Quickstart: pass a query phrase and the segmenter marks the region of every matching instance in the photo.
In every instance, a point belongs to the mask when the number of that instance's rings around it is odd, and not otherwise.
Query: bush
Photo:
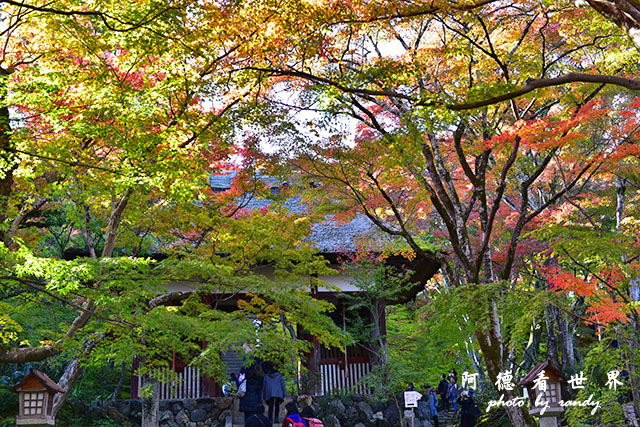
[[[15,419],[14,417],[11,417],[7,418],[1,418],[0,421],[0,427],[14,427],[15,425]]]
[[[12,392],[7,388],[0,388],[0,416],[8,416],[17,414],[18,410],[18,395]]]

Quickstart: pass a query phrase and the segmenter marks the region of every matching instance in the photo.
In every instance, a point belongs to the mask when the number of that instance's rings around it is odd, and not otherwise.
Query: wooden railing
[[[181,372],[172,374],[167,370],[163,370],[159,377],[165,379],[160,381],[159,388],[160,399],[194,399],[204,397],[202,391],[202,377],[199,369],[187,366]],[[137,396],[140,396],[140,392],[142,387],[142,378],[138,377],[138,391]]]
[[[361,379],[370,372],[370,363],[367,361],[356,361],[347,363],[346,368],[344,361],[336,362],[320,363],[320,373],[321,377],[320,388],[320,395],[328,394],[336,390],[350,391],[356,393],[366,394],[370,393],[370,389]]]

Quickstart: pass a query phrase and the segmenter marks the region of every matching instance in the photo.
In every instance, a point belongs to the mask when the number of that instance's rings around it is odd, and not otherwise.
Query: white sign
[[[415,408],[418,406],[417,402],[422,396],[422,394],[416,391],[405,391],[404,393],[405,405],[406,408]]]

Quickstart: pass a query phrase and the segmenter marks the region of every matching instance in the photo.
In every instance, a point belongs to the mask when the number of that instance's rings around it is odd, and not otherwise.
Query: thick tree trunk
[[[75,384],[80,377],[82,371],[82,367],[77,358],[75,356],[65,369],[65,371],[58,383],[64,390],[64,393],[59,393],[54,396],[53,411],[54,416],[57,414],[72,391]]]
[[[497,314],[497,308],[494,302],[489,314],[490,322],[490,326],[488,330],[478,330],[475,334],[487,369],[487,373],[494,386],[498,380],[498,375],[505,369],[504,350],[503,352],[504,345],[500,328],[499,318]],[[511,425],[515,427],[532,427],[536,425],[529,413],[528,408],[522,407],[508,406],[505,408],[511,422]],[[514,390],[500,390],[497,394],[503,394],[506,401],[519,397]]]
[[[487,374],[494,385],[498,379],[498,375],[502,370],[502,362],[500,359],[500,351],[497,349],[498,345],[492,341],[485,331],[478,331],[475,335],[481,349],[487,370]],[[510,419],[512,427],[532,427],[536,425],[529,414],[527,408],[523,407],[515,407],[511,406],[505,408]],[[497,393],[504,395],[504,400],[507,401],[518,397],[514,390],[502,390]]]
[[[157,379],[145,376],[143,380],[143,389],[146,390],[149,397],[143,397],[142,402],[142,418],[141,427],[155,427],[159,426],[159,384]]]
[[[55,395],[53,405],[53,415],[56,415],[72,391],[75,384],[80,377],[82,373],[83,366],[80,364],[79,359],[89,354],[100,340],[104,336],[98,334],[85,340],[82,347],[77,354],[67,366],[62,376],[57,384],[65,391]]]

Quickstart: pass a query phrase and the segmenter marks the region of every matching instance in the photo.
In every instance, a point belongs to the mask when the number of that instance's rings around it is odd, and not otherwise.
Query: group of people
[[[429,406],[433,422],[435,427],[439,427],[438,410],[438,399],[434,390],[430,385],[425,385],[422,395],[421,400],[426,402]],[[416,391],[414,385],[410,382],[407,387],[406,391]]]
[[[278,415],[286,394],[284,376],[276,370],[273,363],[256,361],[248,368],[242,370],[239,377],[232,374],[231,379],[239,400],[239,410],[244,413],[245,427],[269,427],[279,423]],[[424,386],[424,392],[421,399],[428,404],[435,427],[439,427],[438,410],[456,412],[460,406],[461,422],[461,427],[475,427],[476,419],[481,413],[473,398],[473,389],[465,390],[460,387],[457,382],[457,372],[453,368],[448,375],[443,374],[436,390],[429,385]],[[292,401],[285,404],[286,414],[282,422],[282,427],[319,427],[323,426],[322,422],[316,418],[313,409],[308,406],[299,411],[296,403]],[[410,382],[407,391],[415,391],[414,385]],[[265,416],[265,407],[263,401],[268,405],[268,415]]]
[[[468,391],[461,388],[457,382],[457,372],[453,368],[448,375],[442,374],[437,390],[437,394],[441,396],[442,408],[443,411],[448,411],[452,409],[456,413],[459,405],[461,416],[461,427],[472,427],[476,425],[476,419],[480,416],[481,412],[473,398],[474,391],[470,388]]]
[[[231,381],[237,385],[235,393],[239,399],[239,411],[243,412],[245,427],[270,427],[274,424],[279,424],[280,407],[285,399],[286,391],[284,376],[276,370],[272,362],[263,363],[256,361],[248,368],[243,368],[238,377],[232,374]],[[300,413],[295,402],[288,402],[285,406],[286,414],[282,422],[282,427],[322,427],[322,422],[316,418],[312,407],[305,407]],[[268,405],[268,412],[266,416],[263,401]]]

